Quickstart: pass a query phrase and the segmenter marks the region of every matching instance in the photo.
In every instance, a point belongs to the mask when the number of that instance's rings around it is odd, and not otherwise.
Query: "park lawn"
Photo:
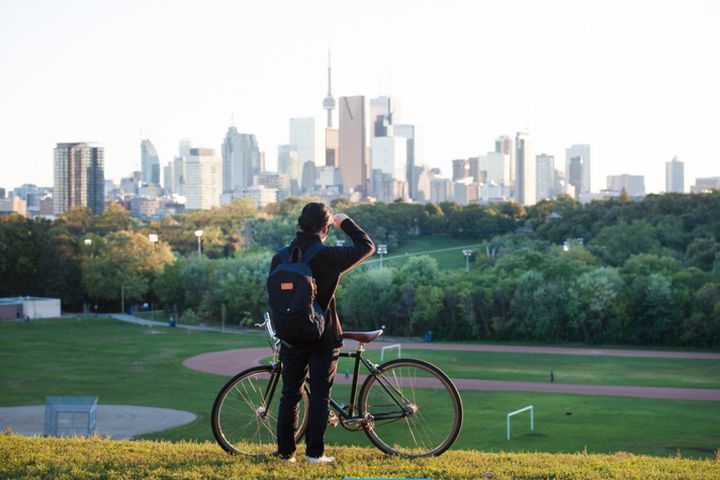
[[[549,382],[552,373],[556,383],[578,384],[626,385],[689,388],[720,388],[720,359],[694,359],[639,357],[617,357],[590,355],[566,355],[500,352],[421,350],[402,350],[403,357],[419,358],[441,367],[451,378],[471,378],[498,380]],[[396,351],[386,351],[384,359],[396,358]],[[370,351],[371,356],[379,361],[380,352]]]
[[[720,388],[720,359],[696,359],[625,357],[615,357],[591,355],[568,355],[496,352],[426,350],[402,349],[403,358],[415,358],[427,361],[439,367],[452,378],[541,382],[549,382],[551,371],[555,382],[570,384],[625,385],[688,388]],[[340,358],[337,371],[342,375],[353,372],[354,359]],[[365,357],[380,364],[380,350],[365,351]],[[397,349],[385,351],[384,361],[397,358]],[[361,366],[361,373],[365,373],[365,367]],[[269,362],[269,357],[262,362]]]
[[[182,361],[192,356],[206,352],[267,345],[267,340],[263,336],[193,331],[163,327],[145,327],[105,318],[65,318],[24,323],[0,323],[0,406],[37,405],[45,403],[45,395],[98,395],[100,404],[125,404],[172,408],[190,411],[198,415],[198,420],[178,430],[174,438],[191,438],[210,439],[209,410],[216,394],[225,382],[224,378],[191,370],[182,365]],[[238,364],[238,372],[248,366]]]
[[[462,252],[463,247],[473,246],[477,247],[481,243],[476,240],[470,239],[457,239],[447,235],[435,235],[429,236],[411,237],[406,243],[394,250],[388,252],[383,261],[383,265],[399,268],[413,255],[431,250],[435,250],[452,248],[454,250],[429,253],[427,254],[438,261],[438,266],[442,269],[454,269],[465,268],[465,258]],[[379,263],[379,257],[376,253],[372,258],[373,262],[369,263],[368,266],[377,266]]]
[[[174,408],[198,414],[198,420],[186,426],[146,436],[153,439],[182,440],[212,440],[209,415],[214,398],[227,378],[190,370],[182,365],[183,360],[199,353],[245,347],[254,347],[266,344],[262,336],[190,331],[180,329],[143,327],[108,319],[68,319],[0,324],[0,406],[44,404],[45,395],[100,395],[100,404],[124,404]],[[659,455],[674,454],[678,448],[683,455],[694,457],[713,456],[713,449],[720,448],[720,428],[713,419],[720,418],[720,402],[698,402],[536,393],[462,391],[465,410],[465,423],[456,448],[515,451],[577,452],[587,447],[590,452],[612,452],[621,450]],[[527,417],[513,420],[518,436],[507,442],[504,438],[505,416],[509,411],[531,404],[536,408],[536,433],[527,434]],[[327,437],[330,443],[370,445],[364,434],[333,429]],[[348,386],[338,384],[333,393],[337,401],[347,402]]]

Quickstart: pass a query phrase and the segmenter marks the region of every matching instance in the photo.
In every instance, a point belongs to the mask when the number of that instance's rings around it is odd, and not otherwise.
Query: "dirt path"
[[[706,389],[630,386],[570,384],[491,380],[469,379],[453,379],[459,390],[515,391],[525,391],[593,395],[692,400],[720,401],[720,389]],[[269,356],[271,351],[266,347],[233,350],[203,354],[187,359],[182,363],[188,368],[218,375],[231,376],[247,368],[257,365],[260,360]],[[556,353],[577,355],[582,353],[567,353],[568,350],[575,352],[594,352],[581,354],[604,355],[608,350],[567,349],[545,347],[512,347],[473,345],[421,344],[402,344],[405,349],[420,348],[442,350],[507,351],[514,352],[519,351],[527,353]],[[632,354],[626,356],[661,356],[656,354],[682,354],[686,352],[660,352],[611,350],[607,355],[623,352]],[[350,379],[338,374],[336,383],[349,383]],[[673,358],[716,358],[714,357],[681,357],[667,355]],[[384,344],[373,344],[377,349]]]

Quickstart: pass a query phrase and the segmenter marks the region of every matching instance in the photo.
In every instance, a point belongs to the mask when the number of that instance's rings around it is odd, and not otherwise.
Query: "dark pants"
[[[324,436],[328,422],[330,392],[335,376],[339,349],[314,352],[302,352],[282,347],[280,355],[282,363],[282,373],[283,387],[278,416],[277,430],[278,454],[285,456],[292,455],[296,449],[294,436],[298,419],[298,411],[301,398],[301,390],[309,368],[310,399],[308,417],[308,423],[305,435],[306,443],[306,455],[312,457],[321,457],[324,453]]]

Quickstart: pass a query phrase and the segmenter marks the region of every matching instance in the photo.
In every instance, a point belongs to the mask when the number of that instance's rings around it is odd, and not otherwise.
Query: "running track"
[[[618,396],[686,400],[720,401],[720,389],[705,389],[629,386],[597,385],[550,383],[469,379],[452,379],[459,390],[520,391],[580,394],[585,395]],[[720,354],[708,353],[631,350],[509,346],[412,343],[402,343],[403,349],[410,349],[538,353],[569,355],[612,356],[635,357],[711,359],[720,359]],[[218,375],[231,376],[245,369],[259,364],[260,360],[271,355],[268,347],[213,352],[192,357],[182,362],[188,368]],[[379,348],[389,344],[380,342],[368,345],[368,348]],[[337,375],[335,383],[350,383],[341,375]],[[349,348],[354,347],[354,342],[346,342]]]

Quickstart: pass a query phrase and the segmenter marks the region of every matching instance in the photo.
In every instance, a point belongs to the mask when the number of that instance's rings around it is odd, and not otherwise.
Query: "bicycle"
[[[436,456],[446,451],[457,438],[461,429],[463,417],[462,401],[456,387],[446,374],[430,363],[414,359],[396,359],[377,365],[364,357],[365,345],[382,336],[383,330],[365,332],[344,332],[344,338],[356,340],[359,344],[354,352],[340,352],[340,357],[355,358],[349,402],[343,405],[331,398],[328,422],[333,428],[339,425],[350,431],[363,430],[373,444],[385,453],[410,457]],[[276,337],[267,312],[263,323],[254,325],[267,330],[273,355],[271,364],[249,368],[228,381],[218,394],[212,409],[212,430],[217,441],[224,450],[232,454],[243,454],[260,457],[273,453],[276,448],[276,427],[280,393],[276,391],[280,380],[281,365],[278,355],[282,341]],[[309,397],[309,386],[307,380],[302,391],[295,441],[300,441],[306,429]],[[360,364],[365,367],[368,372],[358,392]]]

